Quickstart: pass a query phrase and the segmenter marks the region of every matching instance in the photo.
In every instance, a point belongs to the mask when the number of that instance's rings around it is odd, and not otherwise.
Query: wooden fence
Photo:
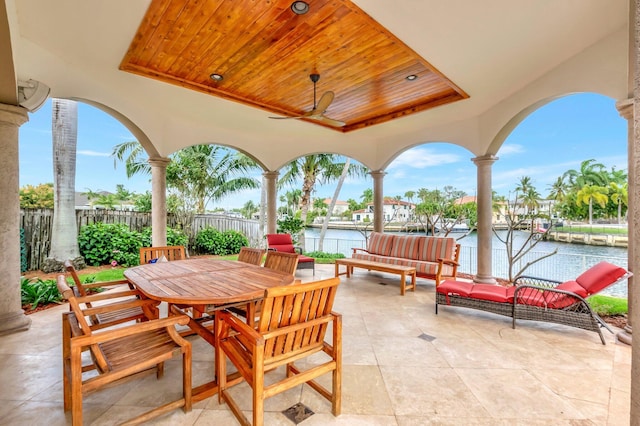
[[[24,229],[27,263],[27,270],[39,270],[41,263],[48,257],[51,244],[51,238],[53,214],[53,209],[20,209],[20,226]],[[82,226],[101,222],[106,224],[119,223],[127,225],[131,230],[139,232],[146,228],[151,226],[151,213],[97,209],[93,210],[79,209],[75,211],[78,233]],[[251,246],[262,246],[263,240],[258,221],[215,214],[206,214],[204,215],[194,215],[191,226],[192,234],[196,235],[198,231],[207,227],[213,227],[221,231],[234,230],[242,232],[249,240]],[[175,216],[169,215],[167,219],[167,226],[175,228],[176,224]]]

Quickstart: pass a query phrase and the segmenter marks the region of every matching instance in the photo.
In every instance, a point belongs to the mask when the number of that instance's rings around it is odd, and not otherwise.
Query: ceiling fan
[[[325,116],[324,113],[332,102],[335,96],[334,92],[330,91],[325,92],[316,104],[316,84],[320,77],[320,75],[316,73],[312,73],[309,77],[313,83],[314,104],[313,109],[300,116],[290,117],[268,117],[274,119],[301,119],[306,118],[319,121],[335,127],[341,127],[345,125],[345,122],[335,120]]]

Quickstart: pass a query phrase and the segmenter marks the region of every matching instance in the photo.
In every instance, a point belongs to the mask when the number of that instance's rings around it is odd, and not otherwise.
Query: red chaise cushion
[[[437,292],[446,295],[456,295],[465,297],[469,297],[470,294],[473,287],[473,283],[451,280],[446,280],[439,285],[436,289]]]
[[[578,277],[576,278],[576,282],[586,290],[588,296],[599,292],[615,282],[628,272],[623,268],[604,261],[602,261],[587,270]]]
[[[476,299],[491,301],[501,303],[508,303],[507,288],[501,285],[483,284],[477,284],[473,286],[471,292],[470,297]]]

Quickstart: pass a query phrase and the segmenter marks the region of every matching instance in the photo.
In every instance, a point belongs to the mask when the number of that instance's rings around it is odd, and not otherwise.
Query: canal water
[[[557,249],[558,253],[528,267],[524,274],[563,281],[574,279],[585,270],[599,262],[605,260],[623,267],[627,268],[627,248],[576,244],[548,241],[540,241],[520,263],[520,267],[525,264]],[[357,230],[348,230],[328,229],[324,241],[323,252],[342,253],[347,257],[351,257],[352,247],[365,247],[365,236]],[[477,257],[477,236],[475,232],[461,239],[463,234],[453,233],[448,236],[456,238],[461,245],[460,264],[460,271],[473,274],[477,271],[476,263]],[[494,234],[492,244],[492,267],[494,276],[508,278],[508,265],[505,245]],[[321,229],[308,227],[305,233],[306,241],[306,251],[316,250]],[[626,281],[607,288],[603,293],[620,297],[627,297],[627,285]],[[521,232],[517,237],[515,246],[520,247],[525,240],[527,233]]]

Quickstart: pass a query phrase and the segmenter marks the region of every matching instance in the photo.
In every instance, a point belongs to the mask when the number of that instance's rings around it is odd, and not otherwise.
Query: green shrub
[[[84,257],[86,263],[92,266],[98,266],[110,263],[115,260],[119,265],[128,266],[139,264],[139,249],[142,245],[142,237],[139,233],[132,231],[124,224],[110,224],[97,223],[89,225],[83,226],[78,237],[78,241],[81,255]]]
[[[308,256],[315,258],[316,264],[330,264],[335,262],[335,259],[341,258],[345,258],[345,255],[341,253],[329,253],[317,251],[309,252],[304,254]]]
[[[235,254],[239,252],[241,247],[248,245],[248,239],[240,232],[232,230],[221,232],[212,227],[207,227],[198,232],[196,236],[196,247],[199,252],[216,255],[220,255]]]
[[[61,303],[62,297],[58,291],[56,281],[54,280],[30,279],[22,277],[21,280],[21,301],[22,305],[30,305],[32,310],[36,308],[41,304],[44,305],[52,303]]]
[[[232,230],[228,230],[223,233],[225,242],[225,246],[227,251],[228,252],[224,254],[236,254],[240,252],[241,247],[250,245],[247,237],[238,231]]]
[[[167,228],[167,246],[188,246],[188,236],[182,231],[171,228]],[[141,240],[142,246],[147,247],[152,247],[152,228],[149,227],[144,229],[141,234],[142,238]]]
[[[300,233],[304,227],[304,223],[300,218],[288,216],[281,220],[277,220],[277,232],[282,233],[291,234],[294,245],[298,243],[297,238]]]

